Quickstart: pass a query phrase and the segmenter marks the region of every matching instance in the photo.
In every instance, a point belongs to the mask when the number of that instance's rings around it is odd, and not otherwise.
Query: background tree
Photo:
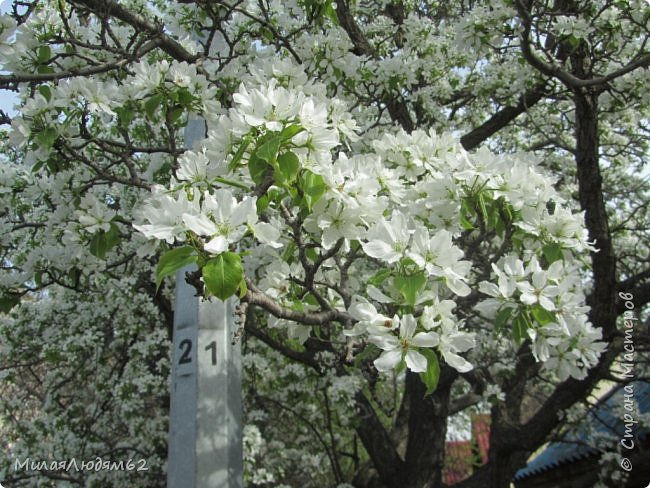
[[[640,1],[364,2],[328,1],[274,2],[125,2],[82,0],[14,3],[12,15],[1,17],[0,50],[4,59],[0,87],[17,91],[21,101],[18,115],[1,114],[9,136],[3,152],[2,370],[8,395],[3,395],[4,478],[17,482],[39,476],[73,484],[160,486],[164,481],[169,337],[172,323],[171,283],[162,278],[182,262],[198,262],[204,291],[219,296],[239,294],[247,377],[246,475],[252,486],[441,486],[448,419],[465,411],[490,411],[490,456],[461,486],[506,486],[529,455],[563,427],[558,413],[584,403],[599,380],[614,378],[626,336],[619,318],[630,300],[639,318],[648,301],[648,186],[643,171],[648,129],[648,3]],[[12,459],[88,459],[96,457],[146,459],[147,472],[15,472]],[[183,126],[196,115],[206,119],[206,139],[193,148],[183,148]],[[634,327],[634,372],[643,376],[648,327]],[[214,279],[224,269],[230,279]]]

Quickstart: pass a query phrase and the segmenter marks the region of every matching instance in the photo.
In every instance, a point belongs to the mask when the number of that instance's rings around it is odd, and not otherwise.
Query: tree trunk
[[[425,398],[425,387],[418,375],[409,371],[406,377],[406,392],[409,401],[408,438],[404,469],[402,474],[403,488],[431,488],[441,486],[448,412],[451,386],[456,374],[448,367],[442,366],[439,384],[435,392]]]
[[[592,309],[590,317],[594,325],[604,327],[604,337],[610,336],[615,329],[616,310],[615,306],[616,298],[616,260],[612,245],[603,195],[603,186],[598,153],[598,93],[593,90],[576,90],[574,97],[576,113],[576,157],[580,204],[585,213],[585,220],[590,240],[594,242],[598,251],[591,254],[593,266],[594,286],[589,302]]]

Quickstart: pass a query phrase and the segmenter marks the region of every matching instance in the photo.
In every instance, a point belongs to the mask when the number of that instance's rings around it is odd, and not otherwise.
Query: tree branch
[[[546,81],[539,83],[520,97],[516,105],[507,107],[496,113],[481,125],[460,138],[461,143],[466,150],[471,150],[490,137],[514,120],[518,116],[526,111],[542,99],[548,92]]]
[[[357,412],[357,417],[360,421],[356,430],[375,468],[379,474],[383,482],[390,488],[400,488],[400,473],[405,465],[404,461],[400,457],[388,433],[379,419],[373,407],[362,391],[359,391],[355,397]]]
[[[650,53],[638,53],[633,60],[624,66],[608,74],[602,76],[585,79],[579,77],[564,70],[559,66],[544,61],[533,53],[530,38],[532,19],[531,13],[522,0],[516,0],[515,5],[522,21],[523,30],[521,36],[521,51],[528,63],[542,73],[548,76],[556,78],[561,81],[568,87],[573,89],[588,88],[599,88],[604,89],[606,84],[620,77],[637,69],[650,66]]]
[[[348,35],[354,47],[357,54],[367,56],[377,60],[377,54],[374,48],[369,42],[354,19],[353,15],[346,0],[336,0],[336,13],[340,23]],[[399,123],[403,129],[409,132],[414,130],[415,126],[411,118],[405,103],[385,92],[382,94],[382,100],[385,104],[393,121]]]
[[[137,31],[146,33],[159,40],[161,49],[178,61],[184,61],[190,63],[194,63],[200,56],[189,52],[180,44],[175,40],[164,33],[163,26],[152,23],[145,18],[130,11],[114,0],[74,0],[72,3],[86,7],[96,15],[101,18],[110,15],[128,24]]]
[[[278,318],[285,319],[305,325],[323,325],[333,321],[343,322],[351,319],[347,313],[335,309],[323,312],[301,312],[285,308],[277,304],[273,299],[256,288],[252,281],[246,278],[246,282],[248,289],[246,294],[241,300],[252,305],[256,305]]]

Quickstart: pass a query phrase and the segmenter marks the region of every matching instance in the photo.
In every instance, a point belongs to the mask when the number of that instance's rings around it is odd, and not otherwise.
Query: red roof
[[[473,467],[477,464],[483,464],[487,461],[489,449],[490,421],[489,415],[485,414],[481,414],[472,418],[472,439],[464,441],[448,441],[445,445],[445,462],[443,472],[443,482],[448,485],[452,485],[465,479],[472,473]]]

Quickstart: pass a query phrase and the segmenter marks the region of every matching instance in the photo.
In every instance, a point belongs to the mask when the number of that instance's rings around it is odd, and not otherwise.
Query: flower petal
[[[416,372],[423,372],[427,370],[427,360],[425,356],[418,352],[412,349],[408,349],[405,358],[407,366],[411,371]]]
[[[374,365],[378,371],[389,371],[399,364],[401,360],[402,354],[401,349],[394,349],[389,351],[384,351],[379,358],[374,361]]]
[[[437,346],[439,341],[439,337],[437,333],[433,332],[420,332],[413,337],[410,341],[411,344],[418,347],[433,347]]]

